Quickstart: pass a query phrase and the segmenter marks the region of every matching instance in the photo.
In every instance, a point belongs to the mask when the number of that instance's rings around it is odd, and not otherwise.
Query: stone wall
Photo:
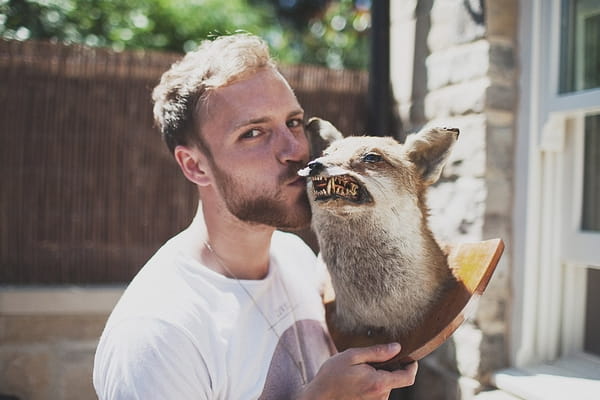
[[[98,341],[109,313],[123,292],[123,287],[21,287],[6,287],[0,287],[0,399],[37,400],[88,400],[97,399],[92,386],[93,359]]]
[[[79,400],[96,399],[92,384],[92,371],[95,349],[108,315],[94,314],[89,315],[55,314],[29,314],[27,315],[0,315],[0,395],[11,395],[20,400],[46,400],[50,399],[69,400]]]
[[[514,124],[517,101],[516,41],[518,0],[493,1],[457,0],[392,1],[392,35],[412,26],[412,35],[392,37],[392,60],[401,60],[392,81],[403,125],[410,130],[419,130],[423,125],[459,127],[462,133],[440,180],[429,192],[430,222],[435,235],[442,241],[452,243],[484,240],[498,237],[504,240],[506,248],[499,265],[472,319],[463,325],[442,347],[422,361],[416,385],[406,395],[412,399],[468,399],[487,389],[489,375],[508,364],[508,319],[511,228],[513,185]],[[399,73],[412,65],[409,82]]]

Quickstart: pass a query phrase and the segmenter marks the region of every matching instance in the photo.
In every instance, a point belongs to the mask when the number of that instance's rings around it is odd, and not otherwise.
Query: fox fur
[[[390,137],[358,136],[344,137],[331,123],[314,117],[307,125],[307,133],[312,143],[315,137],[334,139],[321,156],[310,162],[299,174],[307,177],[307,189],[312,211],[312,227],[317,237],[322,258],[330,273],[335,294],[336,326],[340,331],[355,334],[383,333],[392,337],[399,337],[416,327],[454,277],[448,265],[447,258],[427,225],[426,189],[439,179],[443,167],[458,136],[458,128],[436,128],[409,135],[403,145]]]

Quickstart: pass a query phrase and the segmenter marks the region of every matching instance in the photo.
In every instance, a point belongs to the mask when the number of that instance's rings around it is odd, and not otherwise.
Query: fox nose
[[[324,169],[324,165],[321,162],[317,161],[312,161],[308,163],[309,172],[309,176],[314,176],[316,175]]]
[[[450,131],[456,133],[456,137],[457,136],[461,133],[460,132],[459,128],[449,127],[444,127],[443,129],[447,131]]]

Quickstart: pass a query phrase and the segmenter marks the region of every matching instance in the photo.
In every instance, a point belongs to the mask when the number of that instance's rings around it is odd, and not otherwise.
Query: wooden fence
[[[183,178],[152,122],[150,95],[160,76],[180,55],[151,52],[114,52],[107,50],[40,42],[0,41],[0,170],[3,178],[0,193],[0,284],[101,284],[127,282],[163,242],[186,226],[194,213],[197,199],[194,187]],[[330,120],[344,132],[361,133],[365,130],[367,76],[365,72],[329,70],[312,66],[281,67],[294,89],[308,116],[317,115]]]

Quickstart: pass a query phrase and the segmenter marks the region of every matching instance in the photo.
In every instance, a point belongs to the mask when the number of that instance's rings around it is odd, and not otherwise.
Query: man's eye
[[[289,128],[293,128],[302,127],[303,125],[303,120],[301,119],[293,119],[289,121],[288,121],[287,125]]]
[[[362,158],[363,161],[369,163],[376,163],[381,161],[382,160],[382,156],[376,153],[366,153],[368,154],[364,154]]]
[[[241,135],[241,138],[244,139],[254,138],[259,136],[262,132],[258,129],[251,129]]]

